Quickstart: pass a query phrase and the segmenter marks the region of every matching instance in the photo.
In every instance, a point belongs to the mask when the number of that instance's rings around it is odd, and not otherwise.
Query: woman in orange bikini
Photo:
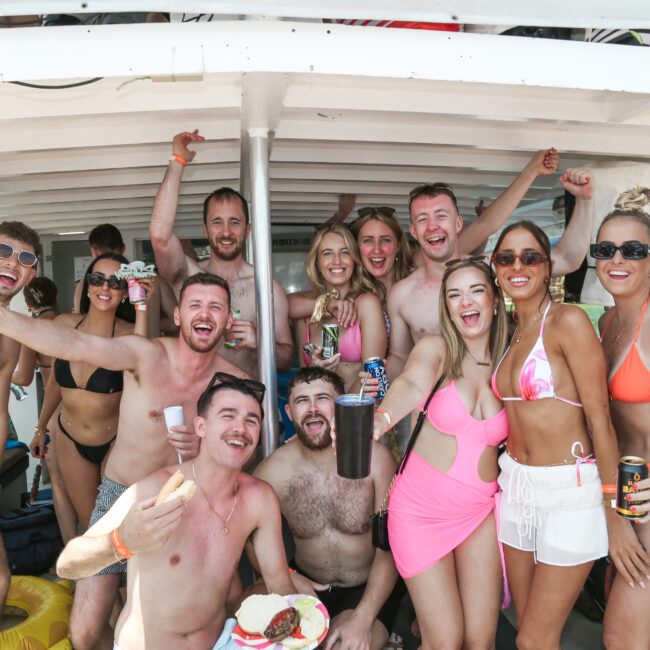
[[[650,291],[650,258],[647,253],[650,242],[650,216],[641,209],[650,204],[650,188],[623,193],[614,209],[603,221],[597,234],[597,243],[591,246],[591,255],[595,260],[597,274],[603,286],[614,297],[615,307],[603,315],[600,320],[601,338],[608,364],[608,384],[612,417],[617,432],[621,454],[639,456],[650,461],[650,312],[647,308]],[[605,620],[604,640],[608,650],[647,650],[650,639],[650,514],[632,523],[626,521],[621,542],[635,549],[631,562],[626,563],[627,575],[618,572],[609,598]],[[639,484],[647,502],[637,508],[648,513],[650,509],[650,479]],[[611,544],[610,553],[616,562],[617,549]],[[645,589],[639,589],[636,583],[645,583]]]

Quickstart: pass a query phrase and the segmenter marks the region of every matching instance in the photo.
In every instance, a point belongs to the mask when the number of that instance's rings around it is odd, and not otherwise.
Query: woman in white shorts
[[[499,286],[514,300],[518,323],[510,345],[492,377],[493,391],[505,402],[510,428],[506,452],[500,458],[502,495],[500,516],[499,537],[504,546],[507,574],[518,623],[517,647],[559,650],[561,631],[594,561],[608,553],[608,533],[617,535],[621,522],[611,510],[605,515],[599,471],[605,483],[613,482],[618,460],[616,437],[609,415],[603,351],[587,315],[577,307],[552,303],[549,288],[551,272],[550,243],[542,229],[524,220],[505,229],[498,240],[492,258]]]

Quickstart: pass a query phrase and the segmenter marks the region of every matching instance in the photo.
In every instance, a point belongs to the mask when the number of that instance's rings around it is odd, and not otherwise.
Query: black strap
[[[440,387],[445,379],[444,373],[439,379],[433,388],[426,401],[422,410],[420,410],[417,420],[401,461],[395,473],[397,475],[402,473],[406,464],[411,451],[416,441],[424,422],[424,420],[427,414],[429,405],[433,397]]]

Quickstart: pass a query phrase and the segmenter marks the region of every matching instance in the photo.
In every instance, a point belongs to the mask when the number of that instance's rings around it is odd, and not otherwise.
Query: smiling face
[[[358,236],[358,242],[361,259],[366,271],[379,280],[386,280],[391,278],[395,264],[397,254],[399,250],[399,244],[395,235],[389,226],[376,219],[370,219],[360,230]]]
[[[185,288],[180,305],[175,309],[174,316],[175,323],[180,329],[181,336],[190,349],[196,352],[207,352],[213,349],[221,339],[226,328],[230,327],[232,320],[232,315],[229,309],[227,292],[221,287],[213,284],[191,284]]]
[[[349,249],[343,237],[334,233],[328,233],[323,238],[319,245],[317,257],[317,264],[324,281],[327,286],[331,288],[342,288],[350,282],[354,268],[354,263]]]
[[[0,235],[0,241],[7,244],[12,247],[15,252],[9,258],[0,258],[0,301],[6,304],[32,280],[36,273],[36,268],[23,266],[18,261],[17,253],[24,250],[34,253],[33,247],[21,241],[5,235]]]
[[[544,295],[548,292],[548,285],[550,274],[549,260],[544,259],[543,263],[532,266],[525,266],[517,256],[511,265],[505,266],[495,265],[495,271],[499,284],[504,292],[511,296],[514,301],[536,297],[542,300]],[[524,228],[514,228],[505,235],[495,253],[500,252],[509,252],[519,256],[526,251],[536,251],[546,258],[546,254],[534,235]]]
[[[246,225],[246,219],[241,203],[238,199],[225,200],[219,200],[212,198],[208,205],[205,230],[208,238],[210,247],[217,258],[226,261],[234,260],[242,254],[246,238],[250,230],[250,224]]]
[[[423,254],[429,259],[436,262],[445,262],[456,255],[457,236],[462,228],[463,222],[450,197],[444,194],[440,194],[434,197],[422,195],[414,199],[411,204],[409,229],[411,234],[419,243]]]
[[[195,429],[199,437],[204,439],[201,444],[201,453],[205,453],[204,448],[212,459],[220,464],[233,469],[241,469],[253,455],[259,440],[262,419],[260,405],[254,397],[235,389],[224,388],[215,392],[204,418],[198,415],[195,419]]]
[[[446,283],[445,299],[450,318],[463,338],[469,339],[475,338],[489,332],[498,299],[485,274],[476,268],[469,267],[458,270],[450,274]]]
[[[642,293],[647,295],[648,291],[650,268],[650,256],[640,260],[629,260],[624,258],[618,249],[611,260],[596,260],[596,271],[600,281],[607,291],[616,298]],[[603,224],[598,234],[598,243],[609,242],[618,247],[625,242],[636,241],[650,245],[650,237],[647,229],[640,221],[630,218],[621,217],[621,218],[612,219]]]
[[[102,311],[116,311],[123,298],[126,296],[126,290],[118,289],[111,289],[106,281],[100,286],[96,287],[88,284],[88,297],[92,308]],[[102,276],[106,279],[114,277],[121,265],[120,262],[109,259],[100,259],[92,266],[92,274]]]
[[[330,382],[323,379],[315,379],[308,383],[304,382],[295,384],[291,390],[289,402],[285,409],[288,416],[294,424],[299,439],[306,448],[312,450],[328,449],[332,443],[330,422],[334,416],[334,399],[337,395],[334,385]]]

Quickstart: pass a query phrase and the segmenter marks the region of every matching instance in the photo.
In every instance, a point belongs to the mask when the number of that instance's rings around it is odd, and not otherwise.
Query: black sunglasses
[[[491,260],[496,266],[503,267],[514,266],[515,260],[519,259],[522,265],[529,267],[537,266],[548,260],[547,256],[540,252],[535,250],[524,250],[521,254],[517,255],[515,253],[508,251],[498,252],[493,254]]]
[[[226,386],[243,387],[251,391],[260,405],[262,404],[265,394],[266,388],[264,384],[258,381],[250,379],[243,379],[229,373],[221,372],[216,372],[213,376],[208,386],[205,391],[206,393],[216,387],[221,385]]]
[[[379,206],[375,207],[365,207],[358,210],[358,217],[361,218],[374,215],[379,214],[388,218],[392,218],[396,211],[394,208],[386,206]]]
[[[0,258],[5,259],[11,258],[14,253],[16,254],[18,262],[21,266],[28,267],[34,267],[38,260],[37,255],[31,251],[23,250],[17,251],[9,243],[0,243]]]
[[[126,280],[120,279],[113,275],[107,277],[102,273],[96,272],[87,274],[87,280],[89,285],[95,287],[101,287],[107,282],[109,289],[118,290],[127,290],[127,284]]]
[[[637,241],[629,241],[625,242],[619,246],[617,246],[611,242],[607,241],[590,245],[590,254],[592,258],[603,260],[612,259],[615,255],[617,250],[620,251],[622,258],[629,260],[642,260],[648,256],[649,246]]]

